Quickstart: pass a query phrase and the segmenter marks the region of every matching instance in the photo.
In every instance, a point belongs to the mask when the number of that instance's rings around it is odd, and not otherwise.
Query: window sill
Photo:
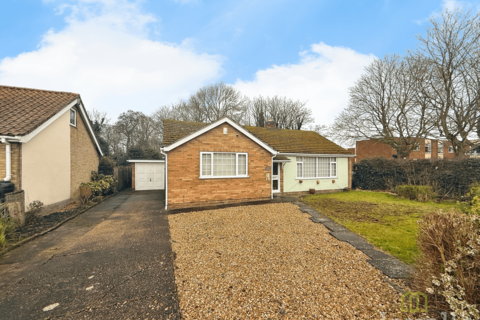
[[[232,179],[247,178],[251,178],[248,176],[222,176],[208,177],[204,177],[200,176],[199,179]]]
[[[73,128],[77,128],[77,126],[71,123],[70,122],[70,126],[75,127]]]

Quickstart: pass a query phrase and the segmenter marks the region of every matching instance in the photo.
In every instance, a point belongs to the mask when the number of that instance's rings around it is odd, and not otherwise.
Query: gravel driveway
[[[389,318],[396,316],[400,295],[383,280],[384,276],[367,262],[367,256],[347,244],[332,238],[324,226],[310,222],[308,214],[302,213],[294,204],[284,203],[185,213],[169,216],[173,249],[175,253],[175,277],[182,316],[186,319],[281,319],[317,318],[324,319],[381,319],[380,312],[385,312]]]

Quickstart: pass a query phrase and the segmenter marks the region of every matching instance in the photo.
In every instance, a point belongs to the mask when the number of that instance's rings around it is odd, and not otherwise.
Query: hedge
[[[358,188],[366,190],[385,190],[394,191],[397,186],[408,184],[415,185],[430,185],[439,197],[460,198],[470,191],[470,186],[476,182],[480,182],[480,159],[472,159],[468,158],[460,160],[437,160],[433,161],[427,160],[410,161],[380,158],[374,158],[370,159],[365,159],[354,165],[352,183],[354,188]]]

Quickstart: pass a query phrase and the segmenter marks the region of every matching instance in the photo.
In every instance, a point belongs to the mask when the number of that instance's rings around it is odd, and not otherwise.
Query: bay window
[[[297,178],[331,178],[337,176],[337,158],[331,157],[296,157]]]
[[[200,178],[223,178],[248,177],[248,153],[231,153],[209,152],[200,152]]]

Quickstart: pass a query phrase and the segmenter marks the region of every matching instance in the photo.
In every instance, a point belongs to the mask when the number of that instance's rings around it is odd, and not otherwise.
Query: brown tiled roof
[[[350,152],[324,137],[313,131],[294,130],[284,129],[272,129],[261,127],[245,126],[246,129],[281,153],[294,153],[317,154],[350,154]]]
[[[171,144],[203,128],[207,124],[203,123],[193,122],[179,121],[175,120],[165,119],[164,121],[163,144],[166,146]]]
[[[71,102],[80,97],[79,94],[64,92],[49,91],[16,87],[4,86],[0,85],[0,135],[5,135],[20,136],[28,134],[34,130],[64,108]]]
[[[313,131],[292,130],[284,129],[269,129],[261,127],[245,126],[247,130],[273,148],[282,153],[328,154],[352,154],[348,151]],[[199,130],[207,125],[206,123],[189,122],[165,119],[164,122],[164,146],[169,145]]]

